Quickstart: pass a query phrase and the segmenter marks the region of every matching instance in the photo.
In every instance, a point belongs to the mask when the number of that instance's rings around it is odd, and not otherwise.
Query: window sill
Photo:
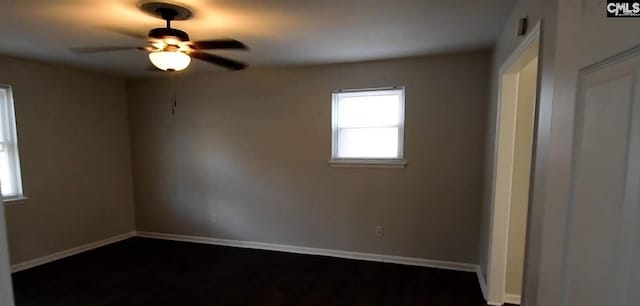
[[[10,206],[20,204],[28,200],[28,197],[24,196],[17,196],[13,197],[9,197],[5,198],[2,199],[5,206]]]
[[[330,167],[345,167],[368,168],[405,168],[407,164],[406,160],[383,160],[377,159],[373,160],[361,159],[333,159],[328,162]]]

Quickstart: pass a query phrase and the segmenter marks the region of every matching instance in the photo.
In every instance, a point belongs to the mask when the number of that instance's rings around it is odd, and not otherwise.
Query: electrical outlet
[[[378,237],[383,237],[384,233],[384,227],[380,225],[379,225],[375,227],[376,232],[375,230],[375,235]]]
[[[218,219],[218,218],[217,214],[213,214],[212,213],[211,218],[212,223],[217,223]]]

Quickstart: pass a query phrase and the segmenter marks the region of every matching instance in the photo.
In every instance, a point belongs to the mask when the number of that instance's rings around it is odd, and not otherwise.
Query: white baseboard
[[[137,236],[149,238],[209,244],[236,247],[286,252],[301,254],[318,255],[360,260],[390,263],[426,267],[469,272],[477,272],[478,266],[474,264],[434,260],[420,258],[396,256],[347,251],[296,246],[258,242],[231,240],[205,237],[181,235],[162,233],[138,231]]]
[[[520,295],[512,294],[505,294],[504,299],[505,299],[505,303],[517,305],[521,305],[521,297]]]
[[[480,266],[478,266],[476,271],[481,291],[484,298],[488,305],[497,306],[502,306],[503,304],[504,303],[492,301],[491,302],[488,298],[488,291],[487,284]]]
[[[486,302],[487,301],[488,301],[487,297],[488,297],[487,291],[487,287],[485,279],[480,266],[478,266],[476,272],[478,279],[478,280],[482,294]]]
[[[11,272],[13,273],[21,271],[41,265],[74,255],[94,249],[100,247],[117,242],[130,238],[135,236],[135,232],[130,232],[111,237],[103,240],[90,243],[52,254],[15,264],[11,266]]]

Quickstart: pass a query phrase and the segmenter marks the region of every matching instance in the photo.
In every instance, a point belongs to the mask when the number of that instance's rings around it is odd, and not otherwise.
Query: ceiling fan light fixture
[[[180,71],[186,69],[189,65],[191,61],[191,57],[185,53],[180,51],[159,51],[155,52],[149,52],[149,59],[153,65],[159,69],[166,71]]]

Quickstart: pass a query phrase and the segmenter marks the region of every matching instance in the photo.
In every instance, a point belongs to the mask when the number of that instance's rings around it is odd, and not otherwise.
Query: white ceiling
[[[247,62],[253,67],[344,62],[411,56],[477,48],[490,46],[496,38],[513,6],[513,0],[198,0],[183,0],[179,2],[191,8],[195,16],[191,20],[174,22],[173,26],[188,32],[193,40],[220,38],[234,38],[244,42],[251,48],[251,52],[225,51],[216,53]],[[113,30],[129,31],[145,36],[149,29],[164,26],[163,21],[147,15],[136,8],[139,0],[0,0],[0,53],[20,57],[67,64],[127,77],[145,76],[153,73],[144,70],[149,64],[144,52],[135,50],[96,54],[73,54],[67,49],[73,47],[116,46],[142,46],[146,43]],[[215,70],[219,68],[195,60],[189,70],[196,71]]]

